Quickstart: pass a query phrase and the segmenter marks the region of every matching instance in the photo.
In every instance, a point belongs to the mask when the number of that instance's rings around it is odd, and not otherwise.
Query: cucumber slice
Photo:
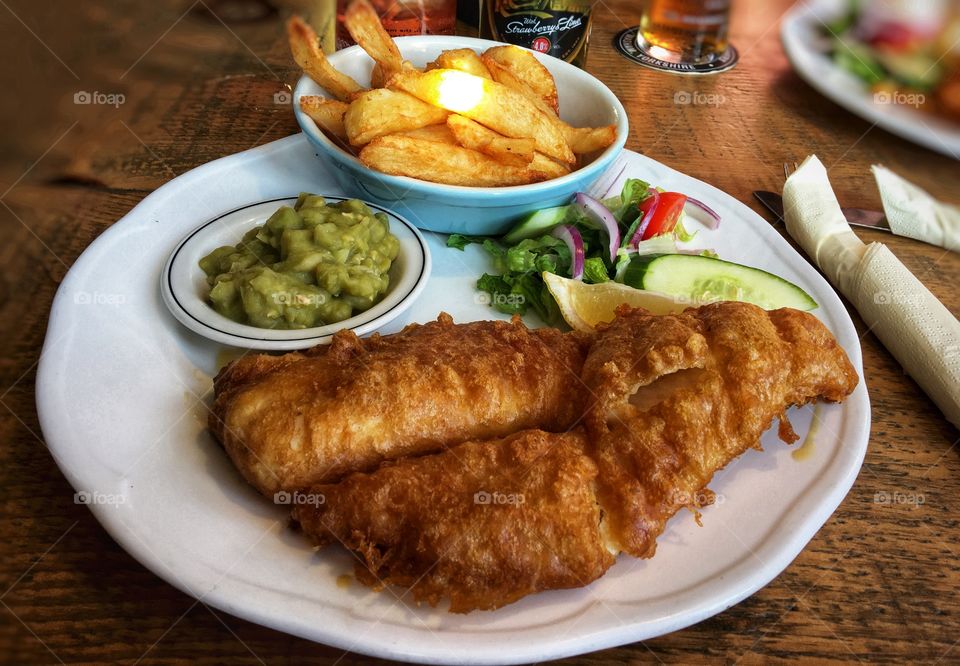
[[[571,206],[567,205],[550,208],[542,209],[525,216],[502,238],[503,242],[509,245],[513,245],[525,239],[538,237],[548,233],[553,228],[563,223],[569,214]]]
[[[705,256],[677,255],[655,255],[635,257],[623,273],[623,283],[636,288],[659,292],[702,302],[729,300],[748,302],[769,310],[787,307],[803,310],[811,310],[818,307],[816,301],[802,289],[792,283],[766,271]]]

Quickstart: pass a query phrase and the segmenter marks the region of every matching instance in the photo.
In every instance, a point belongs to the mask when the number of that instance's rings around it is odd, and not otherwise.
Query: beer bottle
[[[481,37],[525,47],[560,58],[579,67],[585,67],[591,24],[591,3],[586,0],[481,0]]]

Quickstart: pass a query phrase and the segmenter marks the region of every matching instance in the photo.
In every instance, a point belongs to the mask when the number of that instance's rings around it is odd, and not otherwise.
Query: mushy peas
[[[339,322],[371,307],[387,290],[389,283],[388,271],[399,250],[399,241],[390,233],[388,218],[382,213],[374,213],[362,201],[352,200],[329,204],[320,196],[302,193],[293,207],[282,206],[263,225],[250,229],[237,245],[217,248],[198,262],[211,288],[208,300],[217,312],[236,322],[271,329],[301,329]]]

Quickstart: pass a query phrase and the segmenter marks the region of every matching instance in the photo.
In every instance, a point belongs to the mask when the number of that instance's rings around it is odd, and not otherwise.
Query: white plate
[[[164,185],[98,238],[70,269],[55,298],[37,378],[38,413],[49,448],[74,488],[89,493],[91,509],[110,534],[144,565],[183,591],[239,617],[342,648],[378,656],[438,663],[516,663],[560,657],[641,640],[685,627],[726,609],[761,588],[789,564],[838,506],[856,477],[865,452],[869,428],[869,403],[863,383],[843,405],[825,406],[813,456],[799,463],[771,431],[763,438],[764,452],[751,451],[719,473],[711,486],[725,501],[704,510],[702,529],[686,511],[671,520],[652,560],[622,557],[603,578],[586,588],[537,594],[498,611],[458,615],[408,605],[396,590],[376,593],[358,584],[338,586],[338,576],[352,571],[352,557],[334,548],[316,554],[299,534],[288,530],[287,511],[266,501],[244,483],[205,429],[206,409],[196,398],[209,391],[222,348],[180,326],[164,308],[157,285],[165,260],[186,232],[223,210],[300,191],[333,192],[332,179],[301,134],[202,166]],[[725,218],[719,231],[699,230],[698,246],[716,248],[721,256],[770,270],[804,287],[822,306],[815,312],[835,334],[862,376],[859,339],[845,308],[825,280],[752,210],[719,190],[629,151],[627,174],[703,199]],[[463,252],[444,248],[444,237],[428,233],[435,268],[420,299],[386,330],[433,319],[444,309],[460,322],[498,317],[473,290],[477,276],[491,268],[486,254],[475,244]],[[789,415],[801,436],[809,429],[811,409],[793,409]]]
[[[849,5],[848,0],[812,0],[798,3],[785,16],[781,29],[781,39],[786,53],[796,72],[815,89],[839,105],[886,130],[901,137],[960,160],[960,127],[956,124],[931,114],[919,111],[906,104],[877,103],[869,89],[861,79],[835,65],[824,49],[824,39],[822,33],[824,26],[843,12]]]
[[[431,267],[430,254],[423,236],[411,223],[388,210],[372,203],[365,202],[375,212],[382,212],[388,216],[391,232],[399,239],[400,251],[389,272],[390,284],[382,299],[371,308],[337,324],[297,330],[263,329],[235,322],[216,312],[206,301],[209,288],[198,262],[215,248],[235,244],[252,228],[263,224],[281,206],[295,204],[297,197],[293,196],[246,205],[213,218],[190,232],[172,253],[161,275],[161,294],[169,310],[181,323],[194,332],[223,344],[262,350],[291,350],[329,342],[336,330],[348,328],[361,336],[379,329],[409,308],[422,291],[427,281]],[[327,195],[321,191],[312,193],[324,195],[329,202],[344,201],[345,197]]]

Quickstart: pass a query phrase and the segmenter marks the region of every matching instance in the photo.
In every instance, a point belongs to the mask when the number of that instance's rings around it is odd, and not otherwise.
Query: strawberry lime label
[[[494,39],[524,47],[582,65],[585,55],[590,25],[590,5],[566,0],[490,0],[487,4],[488,18]]]

